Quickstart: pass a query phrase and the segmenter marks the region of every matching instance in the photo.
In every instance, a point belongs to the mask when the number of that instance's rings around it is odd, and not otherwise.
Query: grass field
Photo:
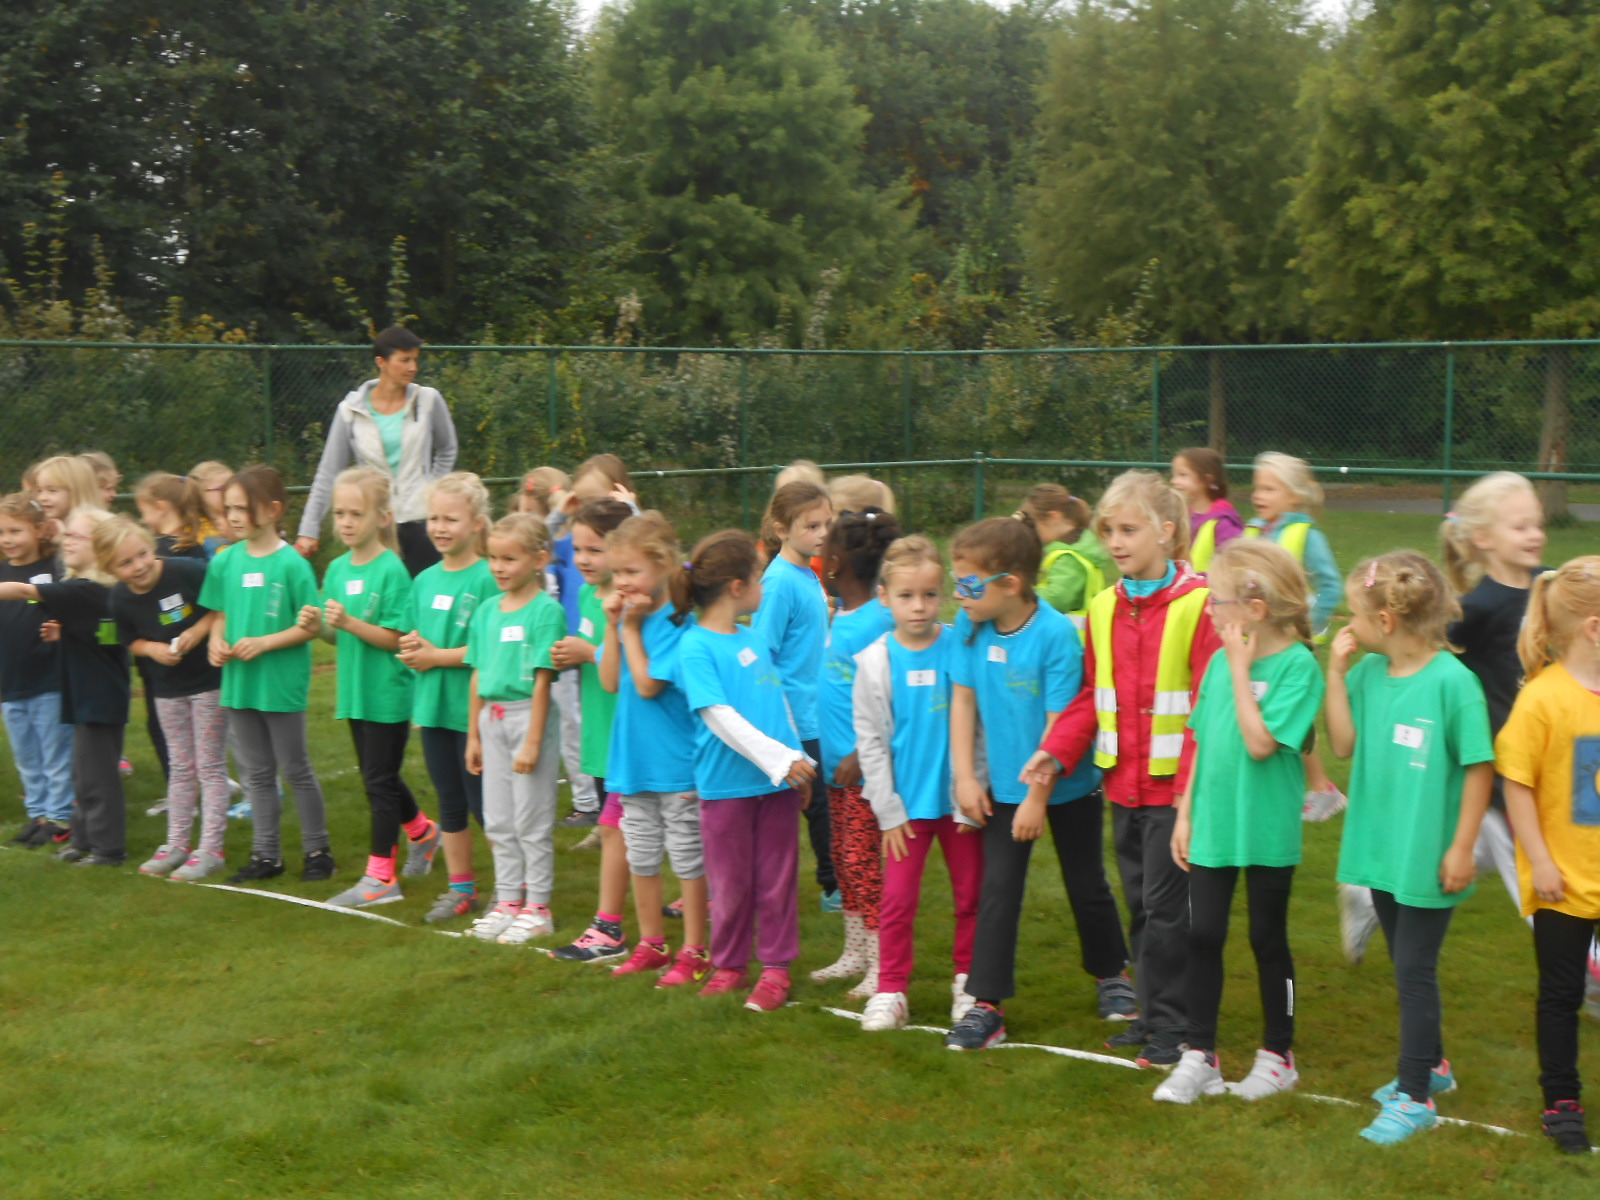
[[[1018,1049],[956,1056],[931,1033],[865,1034],[820,1007],[841,1002],[842,988],[800,984],[794,1008],[770,1015],[557,963],[537,953],[441,936],[415,925],[444,881],[437,875],[382,912],[412,929],[116,871],[70,871],[38,853],[0,852],[0,1062],[0,1194],[9,1200],[378,1198],[952,1196],[1055,1197],[1421,1196],[1591,1198],[1600,1190],[1600,1162],[1564,1160],[1538,1137],[1531,946],[1497,878],[1461,908],[1443,957],[1447,1048],[1462,1084],[1440,1113],[1535,1135],[1507,1138],[1476,1128],[1445,1128],[1402,1148],[1376,1149],[1355,1136],[1373,1111],[1291,1096],[1251,1106],[1224,1096],[1184,1109],[1150,1102],[1156,1075]],[[1298,1039],[1304,1092],[1359,1101],[1394,1073],[1394,995],[1380,945],[1363,967],[1346,966],[1339,951],[1332,873],[1341,823],[1310,826],[1291,919],[1301,993]],[[1007,1008],[1012,1041],[1099,1050],[1106,1028],[1094,1018],[1093,985],[1081,975],[1059,878],[1038,870],[1023,921],[1019,995]],[[331,719],[332,676],[320,671],[314,688],[313,753],[326,782],[339,877],[330,885],[275,881],[284,892],[324,899],[351,883],[364,863],[366,816],[346,732]],[[930,868],[912,1020],[939,1025],[948,1014],[949,900],[941,867]],[[1258,1038],[1253,968],[1236,920],[1221,1033],[1225,1072],[1243,1074]],[[1333,514],[1326,525],[1341,563],[1397,545],[1431,546],[1432,518]],[[165,821],[142,813],[162,791],[139,717],[131,729],[130,852],[141,857],[161,840]],[[594,909],[594,856],[561,853],[554,907],[560,935],[576,934]],[[832,960],[839,919],[820,915],[810,883],[803,888],[803,969]],[[1594,548],[1593,526],[1555,534],[1548,562]],[[0,819],[21,818],[14,774],[0,771]],[[1584,1026],[1586,1077],[1600,1075],[1600,1025]],[[237,823],[228,836],[231,862],[247,853],[249,829]],[[410,779],[431,802],[416,748]]]

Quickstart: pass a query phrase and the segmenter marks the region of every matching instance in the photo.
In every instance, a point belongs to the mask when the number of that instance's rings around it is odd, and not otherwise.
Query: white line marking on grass
[[[201,887],[233,893],[272,899],[343,915],[349,915],[380,922],[403,928],[412,928],[406,923],[378,914],[363,910],[335,906],[322,902],[287,894],[220,884],[200,884]]]

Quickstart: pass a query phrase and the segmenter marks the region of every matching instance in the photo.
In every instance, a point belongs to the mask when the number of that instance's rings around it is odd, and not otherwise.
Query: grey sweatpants
[[[281,774],[294,796],[300,824],[303,849],[308,854],[330,848],[323,793],[309,757],[306,712],[267,712],[251,709],[227,708],[226,713],[233,752],[239,768],[244,795],[252,807],[252,855],[273,860],[282,858],[281,833],[282,797],[277,788],[277,776]]]
[[[573,807],[575,812],[598,813],[603,798],[598,795],[593,777],[581,773],[581,694],[579,669],[571,668],[558,674],[551,690],[552,703],[560,709],[560,751],[570,784]]]
[[[119,765],[122,754],[126,726],[122,724],[77,724],[72,727],[72,781],[75,797],[71,828],[71,847],[96,855],[121,861],[126,855],[126,805]]]
[[[705,873],[698,797],[691,792],[646,792],[620,796],[623,812],[621,820],[630,872],[643,878],[659,875],[664,860],[669,859],[674,873],[681,881],[702,878]]]
[[[485,702],[478,717],[483,759],[483,827],[491,847],[495,870],[496,901],[548,904],[552,894],[554,871],[553,832],[557,806],[559,747],[559,708],[550,703],[538,763],[530,774],[516,774],[512,765],[528,734],[533,702],[514,702]]]

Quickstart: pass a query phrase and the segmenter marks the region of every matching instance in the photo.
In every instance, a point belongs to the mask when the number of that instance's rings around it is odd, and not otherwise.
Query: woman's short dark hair
[[[377,335],[374,346],[376,356],[387,359],[397,352],[404,351],[419,351],[423,345],[421,339],[404,327],[399,325],[387,328]]]

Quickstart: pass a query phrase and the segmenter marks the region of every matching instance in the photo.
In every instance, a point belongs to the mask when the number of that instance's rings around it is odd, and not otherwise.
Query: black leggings
[[[440,828],[447,833],[459,833],[468,830],[469,817],[483,826],[482,777],[468,772],[465,765],[466,733],[440,727],[422,727],[420,731],[422,749],[426,766],[438,797]]]
[[[416,819],[419,810],[414,796],[401,775],[410,728],[410,722],[383,723],[350,718],[349,725],[371,812],[371,855],[385,859],[395,853],[402,825]]]
[[[1439,955],[1454,911],[1453,907],[1433,908],[1400,904],[1391,893],[1372,889],[1372,901],[1393,960],[1400,1014],[1399,1090],[1414,1100],[1424,1101],[1429,1097],[1430,1073],[1445,1059],[1442,1043],[1442,1008],[1437,969]]]
[[[1295,867],[1245,867],[1250,943],[1256,960],[1264,1029],[1261,1047],[1286,1057],[1292,1047],[1294,1032],[1295,972],[1287,934],[1289,901]],[[1190,1048],[1210,1052],[1216,1049],[1218,1015],[1224,986],[1223,952],[1227,936],[1230,912],[1240,868],[1193,866],[1189,876],[1190,918],[1190,951],[1187,982],[1187,1000]]]
[[[1585,992],[1585,980],[1591,941],[1600,922],[1573,916],[1550,909],[1538,909],[1533,915],[1533,934],[1539,973],[1536,1032],[1541,1071],[1540,1080],[1547,1109],[1562,1100],[1578,1101],[1582,1092],[1578,1069],[1579,1015]]]
[[[824,894],[835,892],[838,887],[832,855],[832,840],[829,798],[827,788],[828,781],[823,778],[821,771],[822,758],[819,739],[802,741],[802,750],[818,763],[818,774],[811,784],[809,804],[803,814],[807,823],[809,839],[816,863],[816,881]]]

